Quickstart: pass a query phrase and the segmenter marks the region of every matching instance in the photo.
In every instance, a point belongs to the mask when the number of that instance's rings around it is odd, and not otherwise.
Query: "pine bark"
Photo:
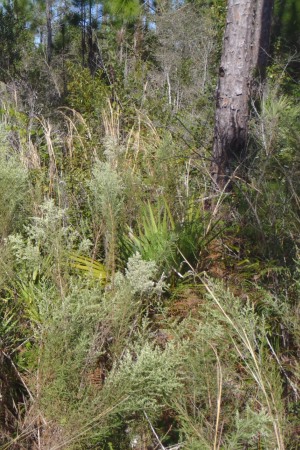
[[[256,68],[262,74],[267,62],[269,46],[273,0],[228,0],[227,15],[223,44],[221,63],[219,70],[219,79],[217,91],[213,155],[211,171],[214,182],[217,188],[222,189],[227,185],[236,164],[242,159],[246,151],[249,113],[249,104],[251,95],[253,78]]]

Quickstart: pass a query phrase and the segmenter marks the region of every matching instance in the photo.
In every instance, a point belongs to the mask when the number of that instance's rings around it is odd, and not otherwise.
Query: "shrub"
[[[21,164],[17,157],[9,153],[5,140],[5,136],[1,132],[0,141],[0,237],[7,236],[12,231],[17,229],[22,224],[22,210],[24,210],[26,203],[29,185],[28,184],[28,173]]]

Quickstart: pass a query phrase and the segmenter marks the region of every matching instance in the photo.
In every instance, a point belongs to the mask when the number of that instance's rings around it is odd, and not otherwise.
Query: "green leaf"
[[[89,257],[85,256],[78,255],[74,253],[70,253],[70,266],[74,268],[84,272],[89,275],[98,280],[104,285],[106,281],[107,275],[105,265]]]

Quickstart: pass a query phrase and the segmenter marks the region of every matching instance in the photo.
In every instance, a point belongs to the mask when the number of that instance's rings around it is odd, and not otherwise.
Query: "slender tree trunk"
[[[46,16],[47,36],[47,60],[48,64],[50,64],[52,57],[53,42],[52,23],[52,0],[46,0]]]
[[[82,21],[81,28],[81,44],[82,62],[82,66],[85,67],[85,63],[86,47],[86,12],[85,5],[83,0],[81,0],[81,23]]]
[[[65,43],[66,35],[66,26],[64,22],[61,23],[62,44],[62,62],[63,82],[63,95],[66,96],[67,90],[67,79],[66,66],[65,62],[66,60],[65,49],[66,41]]]
[[[251,94],[253,77],[256,68],[262,73],[267,61],[268,54],[273,0],[228,0],[228,5],[226,25],[224,36],[222,56],[219,71],[219,81],[217,91],[217,100],[215,120],[215,128],[212,166],[211,171],[216,187],[223,189],[226,185],[232,173],[234,164],[244,156],[247,142],[247,133],[249,113],[249,102]]]
[[[253,63],[256,67],[260,76],[264,77],[269,57],[269,51],[271,30],[273,6],[274,0],[257,0],[256,17],[255,31],[254,42],[255,43],[253,57]]]
[[[92,17],[92,2],[93,1],[89,0],[88,8],[89,18],[89,23],[87,29],[87,33],[88,53],[88,64],[91,74],[93,75],[95,71],[95,59],[93,38]]]

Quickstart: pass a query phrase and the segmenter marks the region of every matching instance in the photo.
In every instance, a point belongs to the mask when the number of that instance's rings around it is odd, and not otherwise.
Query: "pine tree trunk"
[[[52,1],[50,0],[46,0],[46,14],[47,34],[47,63],[50,64],[52,57],[53,42],[52,29]]]
[[[249,104],[251,93],[253,76],[256,68],[262,73],[267,61],[273,0],[228,0],[228,5],[226,25],[224,36],[222,56],[219,71],[219,81],[217,91],[217,100],[215,120],[215,128],[213,154],[213,160],[211,168],[212,176],[217,188],[224,189],[234,169],[234,165],[243,158],[246,150],[249,112]]]

